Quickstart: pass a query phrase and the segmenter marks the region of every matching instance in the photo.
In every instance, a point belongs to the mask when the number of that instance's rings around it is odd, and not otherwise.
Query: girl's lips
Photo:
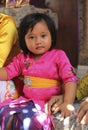
[[[43,46],[40,46],[36,47],[36,49],[40,49],[45,48]]]

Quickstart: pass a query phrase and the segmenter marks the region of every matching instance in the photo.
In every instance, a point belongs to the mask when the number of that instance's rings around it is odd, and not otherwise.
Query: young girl
[[[76,86],[77,78],[73,71],[73,68],[69,61],[69,60],[64,51],[60,50],[54,49],[56,42],[56,33],[55,26],[53,21],[50,17],[45,14],[39,13],[36,13],[25,16],[21,22],[19,29],[19,40],[20,46],[23,51],[15,57],[11,63],[7,66],[3,68],[0,69],[0,80],[9,80],[16,76],[20,75],[21,73],[24,77],[24,86],[23,90],[24,94],[24,97],[19,97],[18,99],[14,100],[9,100],[1,104],[0,115],[0,121],[1,129],[4,130],[8,129],[23,130],[51,130],[52,126],[52,122],[51,117],[50,115],[56,113],[57,111],[61,111],[62,115],[63,118],[68,116],[71,115],[74,110],[73,109],[69,109],[69,105],[72,108],[74,101],[76,90]],[[64,95],[62,100],[62,83],[63,85]],[[58,99],[59,103],[57,104]]]

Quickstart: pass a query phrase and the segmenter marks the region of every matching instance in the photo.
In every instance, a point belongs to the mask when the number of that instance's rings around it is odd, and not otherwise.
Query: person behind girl
[[[0,68],[4,66],[6,63],[7,65],[11,56],[11,54],[10,56],[11,52],[16,44],[18,39],[18,32],[17,30],[15,21],[13,17],[3,13],[0,13]],[[0,102],[4,102],[3,101],[8,99],[9,98],[13,98],[17,97],[17,94],[13,80],[8,80],[10,81],[0,81]]]
[[[24,89],[23,87],[24,96],[22,96],[15,100],[7,100],[7,101],[0,104],[1,108],[0,109],[0,122],[1,128],[2,130],[6,129],[27,130],[51,130],[52,124],[51,114],[53,114],[57,112],[57,111],[61,111],[62,115],[62,119],[70,115],[74,112],[74,109],[69,109],[69,106],[73,106],[76,91],[77,83],[77,79],[76,75],[73,70],[75,70],[74,69],[64,51],[62,50],[55,49],[56,41],[56,33],[55,26],[53,21],[50,17],[45,14],[41,13],[32,13],[34,14],[29,14],[24,17],[21,22],[19,28],[19,43],[22,50],[22,52],[17,55],[10,64],[3,68],[0,68],[0,80],[9,80],[17,76],[22,74],[24,77]],[[63,89],[64,91],[62,93],[62,83],[63,85]],[[59,102],[56,106],[56,103],[59,99]]]
[[[83,124],[87,124],[88,126],[88,95],[81,103],[79,106],[77,114],[77,122]]]

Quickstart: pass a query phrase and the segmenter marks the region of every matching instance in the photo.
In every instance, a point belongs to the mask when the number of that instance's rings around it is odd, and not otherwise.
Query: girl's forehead
[[[41,21],[40,21],[33,25],[33,27],[30,27],[29,30],[31,31],[35,30],[39,28],[39,30],[43,30],[41,29],[45,30],[48,29],[47,23],[43,20]]]
[[[34,28],[37,24],[43,24],[47,25],[47,23],[44,19],[40,19],[42,20],[36,21],[33,25]],[[31,24],[32,26],[32,23]]]

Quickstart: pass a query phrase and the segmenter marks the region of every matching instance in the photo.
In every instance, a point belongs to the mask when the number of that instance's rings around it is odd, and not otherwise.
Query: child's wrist
[[[70,104],[73,105],[74,104],[73,101],[65,100],[64,99],[64,103]]]
[[[74,106],[73,102],[69,101],[64,101],[65,105],[66,103],[66,108],[71,111],[74,111]]]

